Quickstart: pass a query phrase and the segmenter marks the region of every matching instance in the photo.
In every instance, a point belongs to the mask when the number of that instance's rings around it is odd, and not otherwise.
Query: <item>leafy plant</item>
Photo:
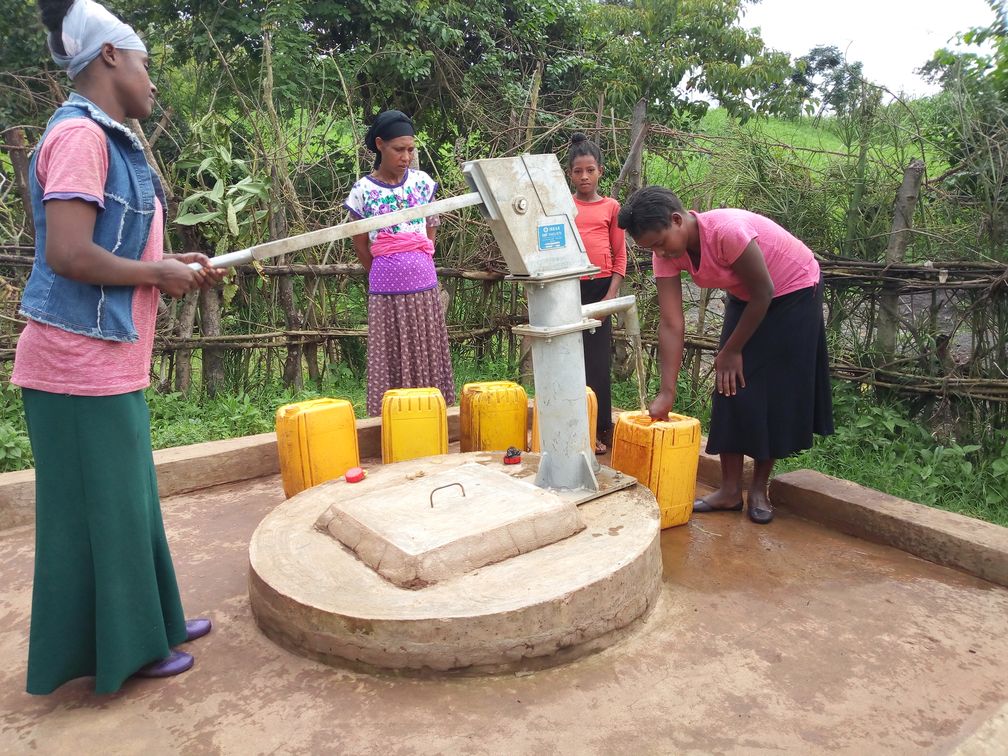
[[[872,395],[845,384],[834,384],[834,403],[835,435],[817,440],[813,448],[778,464],[778,472],[808,467],[913,501],[1008,525],[1008,444],[1003,437],[999,445],[961,444],[953,438],[941,444],[920,424],[910,419],[905,404],[876,400]]]
[[[25,432],[12,423],[4,419],[0,424],[0,472],[6,472],[20,470],[31,466],[33,462],[30,445]]]
[[[222,120],[211,114],[194,126],[193,157],[183,159],[178,164],[179,170],[195,169],[193,179],[209,187],[191,192],[182,200],[175,223],[182,226],[200,226],[205,237],[214,243],[218,254],[245,241],[257,239],[262,231],[261,222],[267,216],[269,199],[270,181],[257,175],[245,159],[235,157]]]

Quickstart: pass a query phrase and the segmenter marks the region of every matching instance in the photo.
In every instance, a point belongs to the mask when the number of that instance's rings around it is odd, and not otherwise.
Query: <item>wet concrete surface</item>
[[[326,666],[281,650],[257,631],[247,599],[247,544],[258,522],[284,498],[276,476],[165,499],[162,505],[187,613],[213,617],[215,632],[187,647],[197,656],[194,670],[166,681],[131,680],[114,696],[94,696],[90,678],[72,681],[47,698],[24,694],[34,532],[29,526],[0,533],[0,753],[264,753],[673,753],[833,752],[859,754],[950,752],[1008,701],[1008,590],[894,550],[848,537],[783,513],[768,527],[755,526],[739,514],[696,515],[689,525],[663,532],[664,585],[657,609],[635,634],[605,651],[556,669],[492,677],[372,675]]]

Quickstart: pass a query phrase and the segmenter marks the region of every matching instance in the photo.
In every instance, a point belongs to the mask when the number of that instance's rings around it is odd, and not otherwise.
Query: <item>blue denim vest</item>
[[[99,124],[105,132],[108,149],[108,173],[104,188],[104,209],[98,209],[93,236],[93,242],[119,257],[135,260],[140,258],[147,243],[154,214],[155,195],[167,209],[163,190],[156,175],[149,167],[139,139],[123,125],[115,121],[89,100],[74,92],[53,115],[31,159],[29,169],[29,186],[36,231],[34,264],[23,294],[20,311],[25,317],[71,332],[110,341],[135,342],[138,337],[132,318],[133,286],[100,286],[75,281],[54,273],[45,260],[46,228],[42,189],[36,177],[36,163],[40,147],[54,126],[64,119],[86,117]]]

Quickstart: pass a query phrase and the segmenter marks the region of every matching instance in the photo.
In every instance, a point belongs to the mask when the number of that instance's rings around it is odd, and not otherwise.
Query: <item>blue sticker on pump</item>
[[[545,250],[562,249],[566,247],[566,226],[562,223],[555,224],[544,224],[538,226],[538,250]]]

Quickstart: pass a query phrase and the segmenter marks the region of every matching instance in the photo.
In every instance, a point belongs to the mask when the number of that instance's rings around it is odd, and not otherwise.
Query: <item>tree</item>
[[[701,117],[714,99],[733,115],[745,119],[756,113],[783,112],[793,96],[786,79],[791,69],[788,55],[767,49],[758,33],[738,26],[745,0],[609,0],[587,5],[585,35],[590,86],[584,88],[584,98],[593,98],[603,91],[607,101],[627,113],[640,98],[645,100],[651,120],[676,123]]]
[[[263,26],[258,18],[274,17],[273,54],[278,106],[297,103],[315,83],[309,69],[320,58],[331,62],[350,86],[351,106],[366,118],[383,109],[394,107],[410,114],[433,146],[449,143],[476,124],[493,133],[507,127],[508,110],[525,106],[533,73],[540,60],[568,55],[579,28],[581,0],[488,0],[432,2],[428,0],[325,0],[305,5],[295,0],[244,0],[240,3],[220,3],[216,0],[157,0],[152,3],[134,3],[140,17],[153,28],[164,28],[175,61],[228,59],[232,75],[247,81],[245,91],[254,91],[261,63]]]
[[[864,82],[862,62],[849,63],[839,49],[834,46],[816,46],[795,61],[796,65],[790,77],[791,82],[801,90],[810,112],[821,114],[827,107],[837,114],[847,114],[856,104],[859,92]]]
[[[33,123],[48,116],[54,98],[50,81],[45,72],[53,70],[45,39],[45,30],[41,23],[35,0],[12,0],[0,16],[0,37],[5,41],[0,47],[0,132],[9,126]]]
[[[992,52],[979,54],[946,49],[939,50],[920,72],[942,86],[942,93],[932,101],[927,126],[931,139],[945,148],[951,168],[943,177],[943,188],[954,196],[962,206],[979,212],[981,219],[981,235],[989,239],[991,253],[1004,258],[1004,246],[1008,239],[1008,11],[999,0],[988,0],[994,15],[992,23],[986,27],[971,29],[959,36],[960,41],[969,44],[987,44]]]
[[[1008,25],[1008,8],[1002,0],[986,0],[994,15],[993,21],[987,27],[975,27],[958,35],[958,42],[968,45],[989,46],[990,53],[971,53],[943,48],[935,52],[931,60],[921,68],[920,73],[931,81],[941,83],[945,89],[951,84],[966,82],[975,87],[983,87],[987,93],[995,93],[1004,100],[1008,100]]]

